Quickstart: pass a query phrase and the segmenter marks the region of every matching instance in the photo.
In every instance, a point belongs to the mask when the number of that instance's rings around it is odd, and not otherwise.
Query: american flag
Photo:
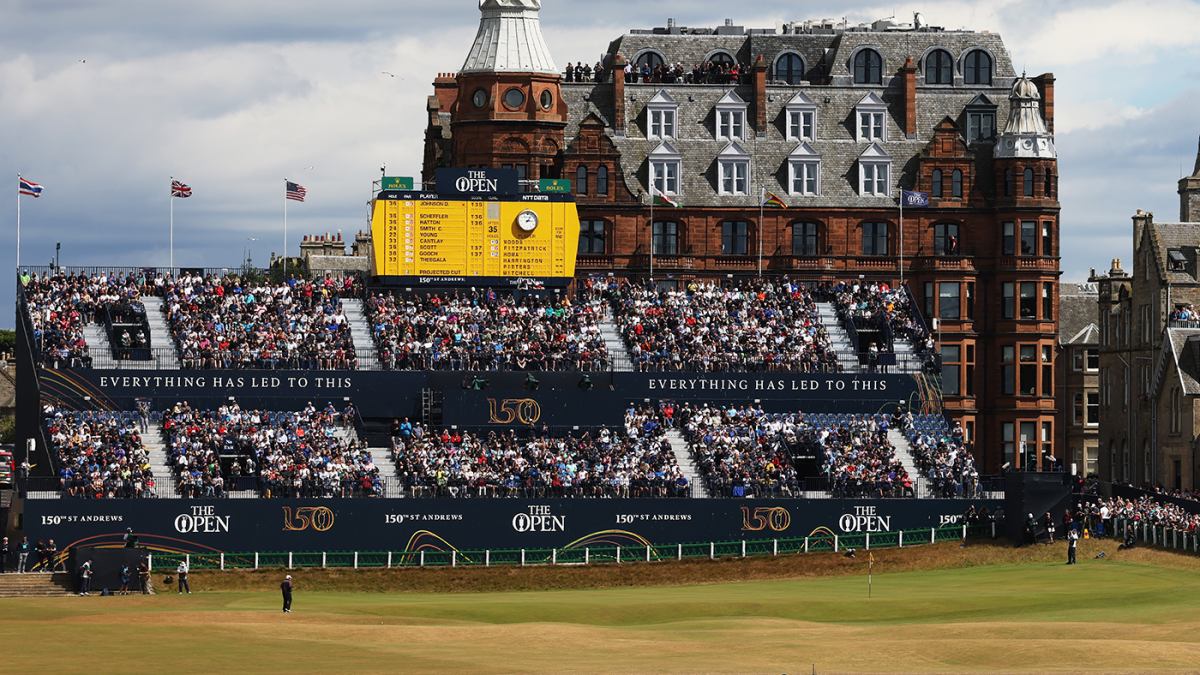
[[[172,197],[183,198],[187,198],[191,196],[191,187],[179,181],[172,178],[172,186],[171,184]]]
[[[19,194],[31,196],[36,198],[39,197],[43,189],[41,185],[28,180],[19,176]]]
[[[306,189],[301,185],[288,181],[290,182],[286,182],[286,198],[292,200],[301,202],[305,202]]]

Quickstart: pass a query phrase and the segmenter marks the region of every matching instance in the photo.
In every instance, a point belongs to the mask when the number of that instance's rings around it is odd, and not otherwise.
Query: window
[[[932,52],[925,58],[925,77],[927,85],[952,84],[953,80],[953,59],[947,51],[938,49]]]
[[[608,195],[608,170],[606,166],[602,165],[597,167],[596,182],[596,193],[602,195]]]
[[[1023,176],[1023,197],[1034,197],[1034,172],[1032,168],[1025,168]]]
[[[1053,469],[1055,459],[1052,444],[1053,438],[1052,423],[1044,420],[1041,425],[1042,433],[1041,437],[1042,443],[1041,447],[1043,460],[1046,461],[1046,469]]]
[[[1051,256],[1054,254],[1053,245],[1052,224],[1048,221],[1044,221],[1041,226],[1042,244],[1041,256]]]
[[[679,250],[678,241],[678,235],[679,231],[677,223],[672,221],[655,221],[652,228],[653,250],[654,255],[677,255]]]
[[[1170,431],[1173,433],[1180,433],[1182,426],[1182,401],[1181,390],[1177,388],[1173,388],[1171,392],[1170,407],[1171,405],[1170,420]]]
[[[723,139],[744,139],[744,111],[722,111],[718,113],[719,119],[717,137]]]
[[[859,156],[859,192],[861,196],[876,196],[885,197],[890,195],[890,176],[891,158],[877,143],[873,143]]]
[[[1019,435],[1018,440],[1021,454],[1020,459],[1022,466],[1031,468],[1037,466],[1037,456],[1038,446],[1036,434],[1036,422],[1020,422],[1018,427],[1019,431]]]
[[[968,143],[989,141],[995,139],[996,129],[996,114],[994,110],[986,111],[970,111],[967,113],[968,129]]]
[[[792,256],[815,256],[820,255],[818,244],[818,223],[806,222],[797,222],[792,224]]]
[[[1099,400],[1100,396],[1098,392],[1087,392],[1087,410],[1086,425],[1091,426],[1099,426],[1100,406]]]
[[[786,137],[788,141],[810,141],[815,140],[815,123],[817,107],[814,101],[803,92],[799,92],[785,105]]]
[[[975,282],[967,282],[966,301],[965,300],[967,318],[973,320],[975,317],[974,307],[975,307]],[[974,361],[971,357],[968,361]]]
[[[1045,167],[1043,176],[1044,184],[1043,186],[1044,198],[1049,199],[1053,199],[1053,173],[1049,167]]]
[[[886,114],[888,106],[873,92],[863,97],[855,107],[857,123],[857,141],[867,143],[878,141],[887,142]]]
[[[576,188],[577,194],[584,195],[588,194],[588,171],[586,167],[581,165],[577,168],[576,183]]]
[[[723,195],[743,195],[748,194],[748,179],[749,155],[737,142],[732,142],[718,154],[719,184],[719,193]]]
[[[952,189],[952,198],[961,199],[963,195],[963,174],[961,170],[956,169],[952,171],[951,179]]]
[[[1005,395],[1013,395],[1015,391],[1015,348],[1012,346],[1002,346],[1002,393]]]
[[[1012,222],[1004,222],[1002,226],[1002,255],[1014,255],[1015,251],[1015,224]]]
[[[1182,250],[1177,248],[1168,249],[1168,268],[1172,271],[1182,271],[1186,270],[1187,259]]]
[[[960,376],[961,368],[960,357],[961,351],[959,345],[942,345],[940,351],[942,366],[942,382],[943,394],[953,396],[960,395]]]
[[[992,85],[992,59],[989,54],[981,50],[974,50],[967,54],[964,65],[964,82],[968,85]]]
[[[504,93],[503,100],[505,105],[511,108],[521,108],[525,102],[525,94],[520,90],[516,88],[511,88]]]
[[[659,193],[671,195],[680,193],[679,177],[681,169],[681,155],[667,142],[665,141],[649,153],[650,180],[653,188]]]
[[[925,282],[924,287],[924,316],[933,318],[934,314],[935,303],[934,282]]]
[[[1107,406],[1111,406],[1111,370],[1108,368],[1102,368],[1100,371],[1100,394],[1103,405]]]
[[[1045,321],[1052,321],[1054,316],[1053,287],[1053,282],[1043,282],[1042,287],[1042,319]]]
[[[1013,190],[1013,174],[1011,169],[1006,169],[1004,176],[1004,197],[1011,197]]]
[[[940,223],[934,225],[934,251],[936,255],[960,255],[959,247],[960,243],[958,238],[959,232],[959,225],[952,223]]]
[[[706,60],[711,61],[714,65],[723,66],[734,66],[735,60],[733,56],[727,52],[722,51],[718,51],[709,56]]]
[[[1083,393],[1076,393],[1073,397],[1073,402],[1071,416],[1071,422],[1073,426],[1081,426],[1085,424],[1085,406]]]
[[[1003,318],[1010,319],[1014,318],[1015,284],[1011,282],[1006,282],[1002,284],[1003,307]]]
[[[941,169],[934,169],[932,172],[930,197],[935,198],[941,198],[943,195],[943,173]]]
[[[866,222],[862,223],[863,238],[862,243],[862,251],[863,255],[877,255],[884,256],[888,255],[888,223]]]
[[[678,104],[665,90],[660,90],[646,103],[648,124],[647,139],[672,139],[676,137],[677,124]]]
[[[1037,319],[1036,313],[1037,309],[1036,303],[1037,297],[1037,282],[1020,282],[1020,304],[1019,306],[1021,319]]]
[[[604,254],[606,251],[605,240],[605,222],[601,220],[580,220],[580,235],[578,252],[581,254]]]
[[[648,65],[651,70],[663,65],[664,61],[661,55],[652,51],[648,51],[636,57],[635,64],[639,69],[643,66]]]
[[[726,221],[721,224],[722,232],[722,255],[746,255],[749,251],[749,223],[745,221]]]
[[[791,53],[784,53],[777,60],[775,64],[775,80],[783,82],[790,85],[799,85],[804,78],[804,68],[802,59],[797,54]]]
[[[1085,359],[1086,354],[1086,350],[1079,348],[1072,349],[1072,370],[1076,372],[1083,371]]]
[[[1153,341],[1153,328],[1151,324],[1151,306],[1148,304],[1143,304],[1140,308],[1140,321],[1142,329],[1141,343],[1148,344]]]
[[[854,84],[882,84],[882,59],[879,53],[870,49],[864,49],[854,56]]]
[[[1037,223],[1034,221],[1021,221],[1021,255],[1037,255],[1036,247],[1037,241],[1036,237],[1037,229]]]
[[[1099,350],[1094,348],[1086,350],[1086,372],[1097,372],[1099,369]]]
[[[801,195],[812,196],[819,195],[819,183],[820,165],[819,161],[798,161],[790,163],[791,185],[790,193],[794,195]]]
[[[1028,396],[1034,396],[1037,392],[1037,350],[1036,345],[1021,345],[1019,350],[1020,356],[1019,391],[1019,395]]]
[[[965,365],[965,395],[970,396],[974,396],[973,386],[974,372],[975,367],[974,363],[975,359],[975,346],[972,342],[965,345],[966,350]]]
[[[1053,381],[1053,347],[1050,345],[1042,345],[1042,396],[1053,396],[1054,392]]]
[[[960,299],[961,287],[958,282],[939,282],[939,318],[956,320],[960,318]]]
[[[1004,464],[1011,468],[1016,468],[1014,453],[1014,423],[1005,421],[1002,425],[1002,453]]]

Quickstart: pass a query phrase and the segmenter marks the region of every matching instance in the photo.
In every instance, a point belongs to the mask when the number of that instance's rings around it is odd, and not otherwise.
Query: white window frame
[[[787,141],[816,141],[817,105],[801,91],[785,105],[786,137]]]
[[[855,132],[857,141],[864,143],[887,142],[888,138],[887,129],[887,106],[875,93],[868,93],[855,107]]]
[[[821,192],[821,156],[807,143],[802,142],[788,155],[788,181],[787,188],[790,195],[799,196],[819,196]],[[800,190],[797,190],[797,179],[801,180]]]
[[[887,197],[891,196],[891,174],[892,158],[877,144],[873,144],[859,156],[858,162],[858,191],[860,196]]]
[[[744,141],[746,137],[747,114],[748,104],[739,97],[731,90],[716,103],[716,122],[715,137],[719,140]]]
[[[680,164],[679,160],[659,160],[650,162],[651,172],[651,183],[659,193],[667,195],[679,195],[679,182]]]
[[[745,195],[749,193],[749,179],[750,155],[738,142],[730,142],[718,155],[718,194],[723,195]]]
[[[678,103],[665,91],[661,90],[647,102],[646,138],[651,139],[676,139],[678,135]]]

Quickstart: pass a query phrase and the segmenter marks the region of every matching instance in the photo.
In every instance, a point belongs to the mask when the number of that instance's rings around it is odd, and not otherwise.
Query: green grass
[[[811,673],[890,673],[1197,672],[1200,658],[1200,559],[1159,550],[1117,554],[1109,542],[1084,542],[1078,566],[1062,565],[1063,547],[1030,549],[942,546],[878,553],[871,599],[867,597],[866,560],[827,555],[707,563],[722,583],[589,589],[430,593],[319,592],[328,577],[300,570],[293,615],[281,614],[277,592],[206,591],[184,596],[0,600],[0,634],[10,672],[168,673]],[[824,569],[833,576],[729,581],[741,566],[759,576],[773,564],[781,574],[798,576],[796,569]],[[696,567],[655,564],[640,569],[660,576],[674,569],[693,580]],[[196,586],[216,585],[217,577],[198,577]],[[589,578],[605,568],[576,569]],[[268,572],[261,583],[278,580],[277,572]],[[420,575],[425,571],[402,570],[392,575]],[[637,567],[612,568],[625,575]],[[1107,558],[1091,559],[1101,549]]]

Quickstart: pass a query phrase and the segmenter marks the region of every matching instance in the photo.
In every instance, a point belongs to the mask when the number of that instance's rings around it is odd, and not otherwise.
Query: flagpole
[[[899,240],[899,265],[900,287],[903,287],[904,283],[903,252],[904,254],[904,230],[903,226],[904,222],[903,215],[904,193],[900,188],[901,195],[900,199]]]
[[[285,189],[284,212],[284,229],[283,252],[283,282],[286,283],[287,279],[287,258],[286,254],[287,242],[287,185],[288,181],[285,176]]]
[[[653,234],[653,230],[654,222],[653,218],[654,212],[655,192],[656,190],[652,182],[651,189],[650,220],[649,233],[649,268],[651,281],[653,281],[654,269]],[[653,182],[653,175],[651,179]]]
[[[173,254],[173,213],[174,191],[174,181],[173,176],[171,177],[172,183],[172,189],[170,195],[170,258],[169,267],[170,271],[169,274],[174,275]]]
[[[18,172],[18,184],[17,207],[17,225],[16,258],[16,264],[19,275],[20,265],[20,198],[21,174]]]
[[[764,230],[764,204],[766,193],[766,189],[762,187],[760,199],[760,214],[758,228],[758,276],[762,277],[763,238],[762,234]]]

